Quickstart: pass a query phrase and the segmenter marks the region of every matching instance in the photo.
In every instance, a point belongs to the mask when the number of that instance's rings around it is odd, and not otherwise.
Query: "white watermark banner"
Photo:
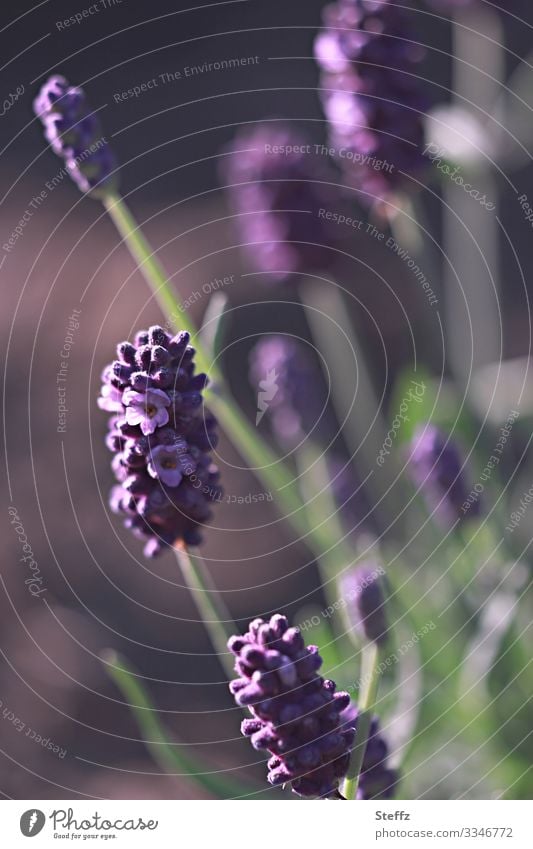
[[[382,847],[493,847],[503,846],[512,849],[525,849],[532,845],[530,823],[531,803],[526,801],[455,801],[361,802],[355,807],[324,801],[307,802],[307,814],[302,816],[303,808],[280,801],[271,801],[277,808],[275,813],[261,801],[105,801],[95,800],[73,801],[47,801],[4,801],[1,810],[3,845],[9,848],[28,845],[28,839],[35,838],[35,847],[56,846],[67,840],[83,844],[135,846],[168,848],[193,843],[200,846],[232,847],[245,835],[254,849],[270,849],[277,841],[276,835],[283,834],[283,846],[342,844],[367,848],[371,845]]]

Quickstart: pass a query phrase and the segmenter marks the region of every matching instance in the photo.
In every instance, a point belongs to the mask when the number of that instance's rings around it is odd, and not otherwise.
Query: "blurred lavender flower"
[[[114,413],[110,421],[107,445],[114,452],[113,469],[119,484],[112,490],[110,502],[113,511],[126,514],[125,524],[139,537],[148,540],[144,550],[147,556],[155,556],[165,547],[181,542],[192,546],[201,540],[199,526],[211,518],[210,503],[220,499],[219,473],[211,461],[209,450],[216,445],[216,420],[204,411],[202,393],[207,381],[206,374],[194,375],[194,349],[189,346],[189,335],[181,332],[172,338],[159,326],[138,334],[134,344],[125,341],[117,347],[118,359],[104,369],[102,392],[98,402],[101,409]]]
[[[256,270],[269,273],[269,278],[278,282],[286,281],[293,272],[321,271],[330,267],[336,260],[335,248],[341,244],[339,225],[325,219],[323,212],[319,215],[320,210],[339,210],[339,193],[332,184],[334,179],[323,157],[314,155],[314,146],[303,136],[289,128],[265,123],[252,129],[245,128],[239,132],[229,149],[231,154],[223,158],[221,172],[222,181],[228,188],[232,205],[238,215],[237,222],[241,239],[246,248],[251,263]]]
[[[468,497],[470,491],[465,474],[465,464],[456,445],[442,432],[436,427],[428,424],[417,429],[410,446],[409,470],[414,483],[421,489],[430,510],[442,527],[449,528],[459,520],[478,517],[481,505],[477,499],[466,512],[461,509]]]
[[[360,480],[351,460],[345,458],[339,451],[327,453],[326,458],[332,496],[342,525],[348,534],[353,532],[360,531],[364,528],[370,530],[373,526],[373,521],[371,507]]]
[[[418,175],[426,165],[423,154],[424,144],[424,113],[428,107],[417,78],[417,67],[425,53],[417,43],[405,11],[388,0],[338,0],[324,9],[324,28],[315,41],[315,56],[321,72],[321,97],[329,128],[329,140],[348,183],[362,192],[361,200],[369,205],[399,190],[414,187],[410,177]]]
[[[381,646],[386,642],[388,633],[388,626],[385,603],[385,597],[382,584],[384,571],[377,563],[369,562],[358,566],[345,572],[340,581],[341,594],[346,603],[345,609],[349,623],[362,639],[373,642]]]
[[[261,619],[252,620],[246,635],[232,637],[227,645],[237,658],[236,670],[240,677],[230,683],[230,689],[240,707],[248,707],[253,717],[242,722],[242,733],[250,738],[255,749],[270,751],[268,781],[274,785],[290,783],[295,794],[309,798],[325,798],[338,796],[339,782],[347,772],[355,730],[348,716],[340,717],[348,707],[350,699],[347,693],[335,693],[335,683],[317,675],[322,662],[316,646],[306,647],[297,628],[289,628],[285,616],[274,615],[267,624]]]
[[[276,335],[263,338],[253,348],[250,357],[250,382],[255,387],[259,387],[258,402],[258,423],[267,410],[275,436],[283,446],[290,447],[298,443],[306,436],[314,432],[320,435],[321,440],[329,442],[336,432],[328,407],[328,391],[321,374],[308,355],[303,344],[287,336]],[[264,387],[268,384],[272,389],[268,392]]]
[[[57,155],[64,159],[69,174],[82,192],[89,192],[96,198],[100,198],[115,190],[117,182],[115,158],[105,138],[98,117],[88,109],[83,89],[69,85],[64,77],[55,75],[49,78],[34,101],[34,112],[44,125],[46,138]]]

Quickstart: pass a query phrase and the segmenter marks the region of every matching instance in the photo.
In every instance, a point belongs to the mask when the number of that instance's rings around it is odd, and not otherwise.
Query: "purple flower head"
[[[112,413],[106,443],[114,455],[112,466],[118,485],[114,487],[110,497],[110,509],[125,516],[125,525],[146,542],[144,551],[147,556],[155,556],[166,547],[181,543],[193,546],[201,541],[200,528],[211,516],[211,504],[220,499],[219,473],[208,452],[216,445],[216,420],[204,410],[202,392],[207,382],[206,374],[195,375],[194,352],[187,333],[179,333],[172,338],[161,327],[155,326],[138,334],[134,342],[123,342],[117,347],[118,358],[104,369],[102,393],[98,403],[101,408]]]
[[[341,718],[350,701],[348,693],[337,692],[334,682],[322,678],[318,673],[322,661],[315,646],[306,647],[297,628],[290,628],[284,616],[274,615],[268,623],[259,618],[251,622],[246,635],[232,637],[227,645],[237,658],[235,668],[239,677],[229,685],[237,705],[248,708],[253,718],[242,721],[242,733],[250,738],[255,749],[270,751],[271,757],[268,762],[268,781],[274,785],[290,783],[295,794],[310,798],[328,798],[337,796],[339,783],[347,772],[355,730],[348,717]]]
[[[315,155],[313,144],[290,128],[274,124],[266,123],[250,129],[246,128],[239,132],[222,163],[222,181],[228,188],[232,205],[236,212],[240,240],[246,248],[251,264],[257,271],[268,272],[268,280],[280,282],[288,280],[293,272],[319,271],[329,268],[336,259],[334,248],[341,244],[342,233],[336,225],[324,217],[324,210],[339,210],[339,196],[333,184],[334,176],[330,172],[324,157]]]
[[[34,102],[34,112],[41,121],[45,130],[45,136],[55,153],[65,161],[67,171],[82,192],[91,192],[92,196],[100,198],[115,190],[117,182],[116,173],[116,162],[102,131],[98,117],[87,106],[84,92],[82,88],[70,86],[63,76],[54,75],[44,84]]]
[[[337,430],[328,407],[328,391],[319,368],[315,365],[302,344],[287,336],[271,336],[262,338],[253,349],[250,358],[250,382],[257,392],[258,402],[257,424],[267,414],[275,435],[282,445],[291,447],[308,435],[320,435],[322,441],[330,442]]]
[[[345,609],[349,623],[362,639],[382,645],[387,641],[388,626],[385,608],[385,598],[382,584],[384,571],[377,563],[368,562],[346,572],[341,579],[340,583],[342,596],[345,602]]]
[[[410,177],[416,177],[426,166],[424,155],[424,113],[428,105],[422,95],[417,76],[417,67],[424,55],[412,33],[412,27],[404,10],[385,0],[338,0],[324,9],[324,28],[315,41],[315,57],[321,71],[321,97],[328,124],[329,140],[347,182],[361,192],[361,201],[369,205],[414,185]]]
[[[470,491],[470,487],[466,480],[465,465],[458,448],[448,437],[435,426],[427,425],[417,428],[410,447],[409,468],[411,476],[416,486],[420,488],[433,515],[443,528],[448,529],[458,521],[479,516],[480,510],[479,498],[469,505],[469,510],[462,509],[468,498]]]
[[[144,393],[128,389],[123,392],[122,401],[126,408],[126,422],[131,425],[140,425],[143,435],[153,434],[157,427],[165,425],[169,420],[168,408],[171,402],[167,393],[158,389],[147,389]]]

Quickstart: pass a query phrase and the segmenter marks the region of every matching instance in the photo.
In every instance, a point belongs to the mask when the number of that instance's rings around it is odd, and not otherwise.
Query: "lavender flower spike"
[[[375,643],[380,646],[387,641],[388,627],[385,606],[385,598],[382,584],[383,568],[373,562],[368,562],[346,572],[341,579],[340,583],[342,596],[345,601],[345,610],[349,623],[362,639]]]
[[[44,125],[46,138],[57,155],[64,159],[68,173],[82,192],[90,192],[93,197],[100,199],[117,188],[116,163],[107,141],[103,136],[99,120],[87,105],[83,89],[71,86],[64,77],[56,75],[52,77],[44,84],[34,102],[34,112]]]
[[[417,429],[410,446],[409,469],[413,481],[421,490],[432,513],[442,527],[448,529],[458,521],[477,517],[480,512],[480,501],[476,498],[472,503],[469,499],[470,488],[466,479],[465,466],[457,446],[443,433],[436,427],[428,424]],[[469,508],[462,509],[467,503]]]
[[[423,52],[413,37],[412,28],[404,10],[389,0],[338,0],[324,8],[324,27],[315,42],[315,56],[321,72],[321,97],[329,128],[329,140],[348,183],[360,191],[361,201],[369,205],[387,199],[391,194],[409,189],[416,185],[413,180],[424,168],[424,116],[427,106],[416,74]]]
[[[289,628],[286,617],[276,614],[268,622],[258,619],[251,622],[247,634],[230,638],[228,647],[237,657],[235,668],[239,677],[229,685],[238,706],[249,708],[252,718],[243,720],[242,733],[250,738],[255,749],[270,751],[268,781],[274,785],[290,783],[295,794],[309,798],[338,798],[339,783],[347,772],[355,731],[348,715],[341,718],[351,702],[348,693],[337,692],[334,682],[322,678],[317,672],[322,663],[316,646],[306,647],[297,628]]]
[[[194,375],[194,349],[189,346],[189,334],[179,332],[173,339],[159,326],[138,334],[134,343],[124,342],[117,347],[118,358],[104,370],[102,393],[98,403],[101,408],[114,414],[110,420],[107,444],[114,453],[113,468],[118,484],[112,491],[110,503],[114,511],[125,515],[125,524],[139,537],[146,540],[145,555],[156,556],[164,547],[182,542],[191,546],[201,541],[199,527],[211,517],[210,504],[220,499],[221,489],[218,483],[218,471],[211,461],[209,450],[216,445],[216,420],[204,411],[202,393],[207,381],[206,374]]]
[[[232,205],[238,215],[237,223],[241,239],[255,270],[268,273],[268,282],[285,282],[295,273],[324,270],[332,266],[337,256],[333,249],[341,243],[341,229],[325,217],[325,212],[332,209],[339,211],[339,194],[332,184],[334,179],[322,156],[317,156],[307,138],[287,127],[265,123],[254,128],[240,131],[222,163],[222,181],[227,186]]]

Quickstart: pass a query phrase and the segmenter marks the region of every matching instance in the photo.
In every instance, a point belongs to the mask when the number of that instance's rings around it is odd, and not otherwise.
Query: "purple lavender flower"
[[[306,647],[297,628],[289,628],[286,617],[277,614],[266,623],[261,619],[252,620],[246,635],[232,637],[227,645],[237,658],[235,667],[239,677],[229,685],[237,705],[250,709],[253,718],[243,720],[241,731],[250,738],[255,749],[270,751],[268,781],[274,785],[290,783],[295,794],[310,798],[337,797],[339,782],[347,773],[355,729],[347,716],[341,717],[351,701],[347,693],[337,691],[334,682],[322,678],[318,673],[322,661],[315,646]]]
[[[186,453],[187,446],[184,440],[181,440],[181,447],[179,441],[174,445],[159,445],[152,449],[150,453],[150,459],[148,463],[148,471],[151,476],[159,479],[165,484],[172,487],[179,486],[184,474],[192,475],[196,468],[196,465],[190,456]]]
[[[426,165],[423,154],[424,130],[423,112],[428,109],[416,76],[418,64],[423,57],[423,52],[417,44],[404,11],[388,0],[338,0],[324,9],[324,28],[315,41],[315,54],[321,73],[321,97],[329,128],[329,140],[348,183],[361,191],[361,200],[368,204],[388,197],[392,193],[414,186],[409,177],[418,175]]]
[[[71,86],[64,77],[55,75],[49,78],[34,101],[34,112],[44,125],[46,138],[57,155],[64,159],[69,174],[82,192],[90,192],[95,198],[101,198],[116,188],[116,162],[102,131],[98,118],[87,106],[83,89]]]
[[[373,642],[381,646],[387,641],[388,626],[385,608],[385,600],[382,583],[382,578],[384,571],[377,563],[368,562],[347,571],[342,577],[340,583],[342,596],[345,601],[345,609],[349,623],[362,639]]]
[[[104,369],[100,407],[115,414],[110,419],[107,445],[115,455],[112,464],[118,483],[111,492],[110,503],[113,510],[126,516],[125,525],[146,542],[145,555],[154,557],[165,547],[182,542],[190,546],[201,542],[199,527],[211,517],[210,504],[220,499],[219,474],[210,457],[209,450],[216,445],[216,419],[204,411],[202,393],[207,381],[206,374],[194,375],[194,352],[187,333],[179,333],[172,338],[161,327],[156,326],[138,334],[134,343],[124,342],[117,347],[118,359]]]
[[[289,337],[280,335],[262,338],[253,349],[250,356],[250,382],[258,392],[258,411],[255,423],[259,424],[264,414],[268,415],[276,438],[285,446],[294,446],[306,436],[313,434],[320,435],[321,440],[329,442],[337,432],[328,405],[328,391],[320,371],[313,363],[302,344]]]
[[[165,425],[169,420],[168,408],[171,402],[166,392],[156,389],[149,389],[144,392],[139,392],[128,389],[123,392],[122,402],[126,407],[126,422],[131,425],[140,425],[143,435],[153,434],[157,427]]]
[[[443,528],[447,528],[464,519],[478,517],[480,510],[480,503],[477,499],[470,505],[468,511],[462,509],[468,498],[470,490],[465,473],[465,464],[456,445],[435,426],[426,425],[417,429],[410,446],[409,469],[414,482],[421,490],[432,513]]]
[[[340,210],[338,193],[332,184],[334,178],[323,157],[315,156],[313,144],[290,128],[266,123],[252,129],[243,129],[236,137],[222,163],[222,181],[227,185],[233,207],[237,213],[240,236],[254,269],[269,273],[268,279],[282,282],[290,278],[290,273],[329,269],[337,257],[333,249],[341,243],[341,233],[338,226],[325,218],[324,210]]]

